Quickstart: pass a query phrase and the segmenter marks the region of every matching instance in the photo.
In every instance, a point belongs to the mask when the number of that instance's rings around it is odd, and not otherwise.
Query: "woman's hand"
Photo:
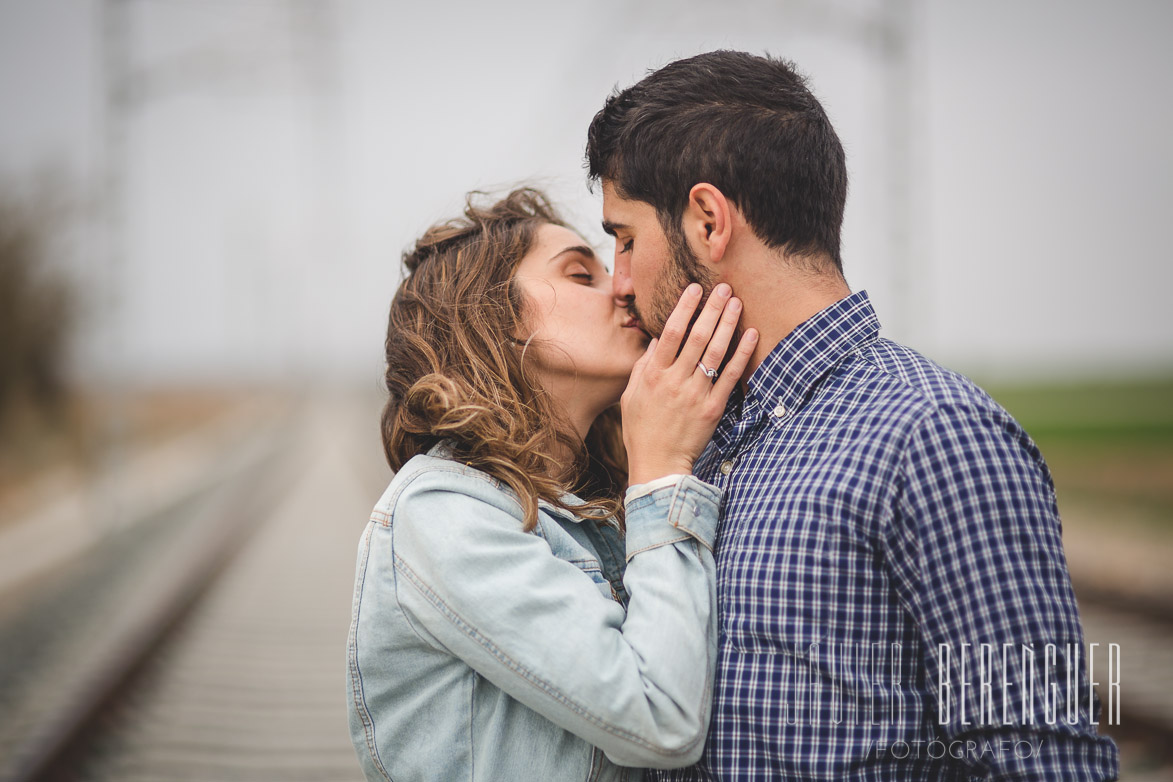
[[[714,382],[698,365],[718,369],[726,354],[741,312],[741,303],[724,282],[716,286],[681,347],[681,342],[701,297],[701,286],[694,283],[687,287],[667,321],[660,339],[654,339],[636,364],[621,400],[624,439],[629,461],[629,485],[634,485],[675,473],[691,473],[693,465],[708,442],[724,410],[727,399],[746,368],[759,334],[751,328],[743,335],[732,358]]]

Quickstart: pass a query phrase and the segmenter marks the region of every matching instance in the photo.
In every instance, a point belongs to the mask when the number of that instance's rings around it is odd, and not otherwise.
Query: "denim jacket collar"
[[[567,511],[544,499],[538,498],[538,508],[563,520],[579,524],[583,518]],[[450,438],[437,443],[428,450],[427,455],[432,457],[453,460],[457,460]],[[570,506],[577,506],[585,504],[585,500],[572,493],[563,493],[560,498],[563,503]],[[502,482],[494,478],[494,480],[500,489],[512,493],[508,486]]]

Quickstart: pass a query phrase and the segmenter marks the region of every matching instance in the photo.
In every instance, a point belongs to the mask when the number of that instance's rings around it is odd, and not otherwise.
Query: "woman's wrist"
[[[632,486],[649,482],[662,477],[678,474],[692,474],[692,464],[685,461],[675,463],[632,464],[629,468],[628,479],[628,485]]]

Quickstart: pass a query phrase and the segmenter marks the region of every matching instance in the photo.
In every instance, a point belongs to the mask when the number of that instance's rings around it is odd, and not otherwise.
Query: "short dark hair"
[[[841,275],[840,235],[847,190],[846,162],[843,147],[820,103],[809,90],[804,79],[789,61],[734,51],[714,51],[670,63],[629,88],[614,92],[595,116],[588,131],[586,162],[590,179],[610,181],[620,196],[653,205],[667,234],[680,233],[680,223],[692,186],[702,181],[715,185],[737,206],[756,235],[768,245],[798,256],[828,255]]]

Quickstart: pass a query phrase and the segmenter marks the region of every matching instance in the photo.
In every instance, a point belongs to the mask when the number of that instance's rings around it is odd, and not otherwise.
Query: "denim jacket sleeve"
[[[522,510],[514,498],[474,473],[430,469],[414,476],[397,501],[392,519],[395,575],[400,603],[422,639],[458,657],[496,686],[553,722],[597,746],[616,764],[670,768],[690,765],[699,759],[707,732],[716,649],[715,569],[712,550],[721,491],[690,475],[631,501],[626,511],[628,564],[623,582],[631,598],[626,615],[621,604],[603,597],[590,579],[572,563],[553,556],[544,539],[522,530]]]

